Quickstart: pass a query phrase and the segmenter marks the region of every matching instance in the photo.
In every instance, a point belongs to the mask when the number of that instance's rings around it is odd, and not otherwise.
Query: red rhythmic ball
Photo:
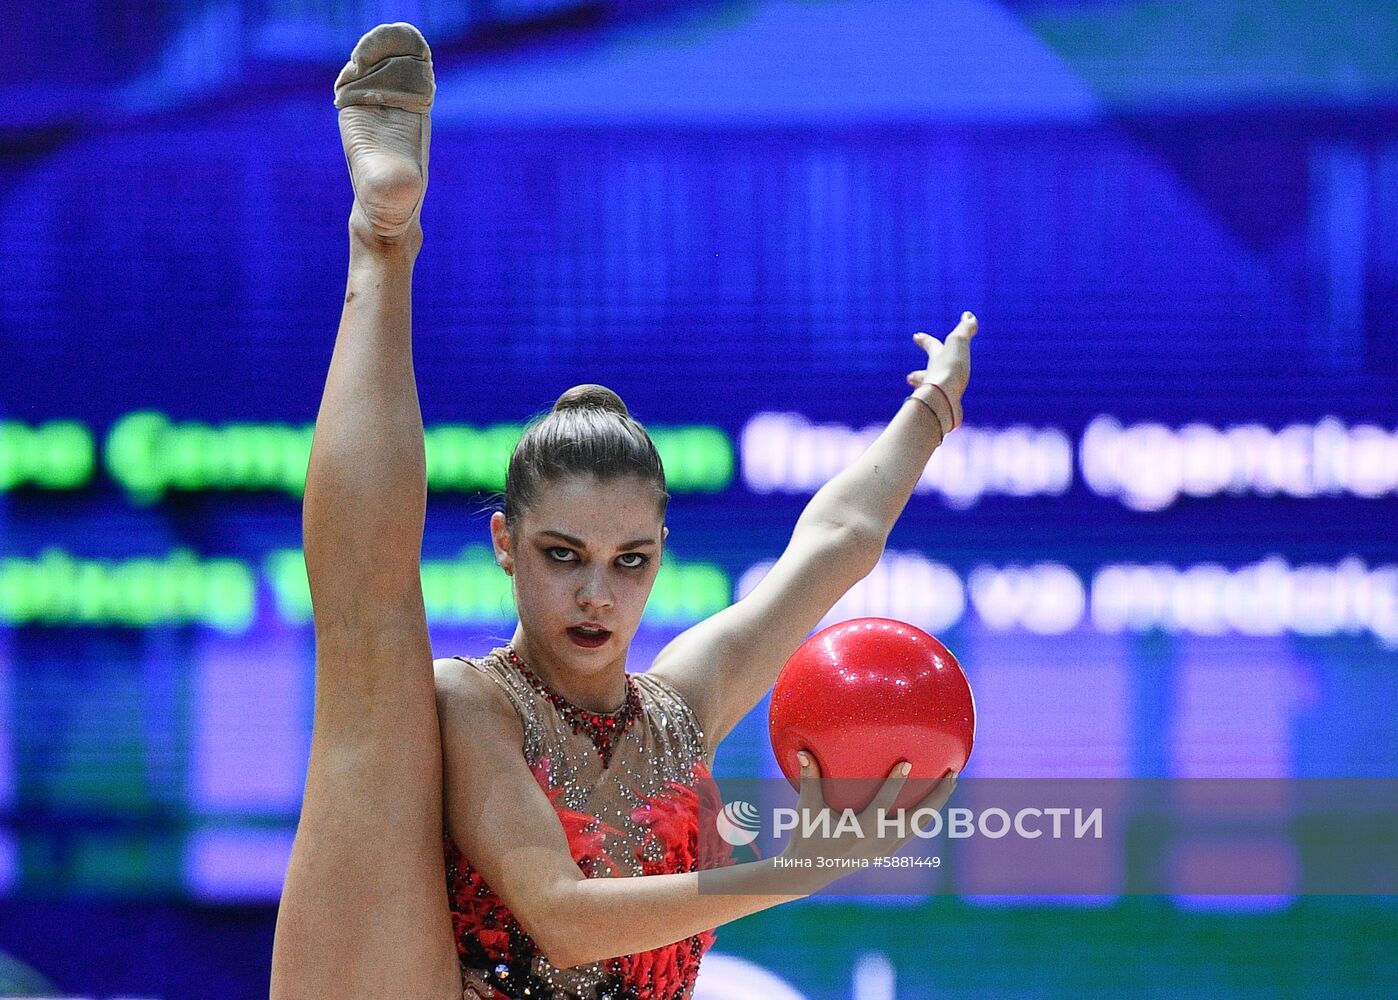
[[[894,806],[908,809],[924,799],[949,768],[958,772],[965,766],[974,742],[975,706],[969,683],[959,663],[939,640],[912,625],[886,618],[857,618],[827,627],[804,641],[781,670],[770,701],[769,728],[774,755],[787,779],[799,790],[798,750],[807,749],[819,765],[826,804],[832,808],[863,810],[900,759],[911,762],[912,772]]]

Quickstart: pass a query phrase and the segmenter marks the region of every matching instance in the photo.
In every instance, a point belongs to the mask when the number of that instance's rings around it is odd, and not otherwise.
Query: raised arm
[[[928,354],[928,367],[907,376],[914,391],[887,426],[858,459],[818,490],[801,515],[785,550],[772,569],[746,597],[681,634],[661,651],[651,668],[679,689],[702,720],[712,748],[769,692],[783,664],[837,601],[877,565],[889,534],[942,437],[961,423],[961,399],[970,377],[970,341],[977,331],[977,319],[968,311],[943,344],[925,333],[914,338]]]

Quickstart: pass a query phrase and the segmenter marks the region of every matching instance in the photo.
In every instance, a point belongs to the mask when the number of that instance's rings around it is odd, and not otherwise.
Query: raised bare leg
[[[314,610],[317,648],[314,729],[304,802],[278,917],[271,982],[272,1000],[405,997],[459,1000],[462,990],[446,899],[442,845],[440,740],[419,565],[426,496],[423,432],[411,350],[411,281],[422,238],[418,215],[425,190],[432,80],[430,53],[420,34],[409,25],[383,25],[362,38],[335,86],[341,131],[356,197],[349,221],[350,259],[345,301],[316,425],[303,508],[304,545]]]

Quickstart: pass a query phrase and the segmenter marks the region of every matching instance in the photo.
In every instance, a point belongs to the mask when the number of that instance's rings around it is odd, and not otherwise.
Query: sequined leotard
[[[523,756],[558,814],[575,861],[587,877],[636,876],[691,871],[697,867],[699,798],[718,794],[707,767],[705,738],[692,710],[669,683],[649,674],[629,674],[629,701],[639,701],[638,710],[624,732],[607,742],[569,725],[575,708],[553,693],[506,646],[478,659],[455,658],[488,677],[503,690],[523,723]],[[447,883],[461,968],[486,973],[500,994],[519,1000],[680,1000],[691,997],[700,959],[715,939],[711,930],[666,947],[562,970],[550,964],[496,894],[447,836],[445,844]]]

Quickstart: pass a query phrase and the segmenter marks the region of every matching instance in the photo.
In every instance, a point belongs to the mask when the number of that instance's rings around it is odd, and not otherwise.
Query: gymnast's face
[[[520,622],[533,658],[591,673],[605,670],[624,659],[657,575],[666,534],[653,488],[636,476],[602,480],[592,476],[577,476],[543,482],[536,502],[518,516],[512,531],[499,511],[490,520],[497,562],[511,576]],[[578,630],[585,625],[601,626],[605,635]]]

